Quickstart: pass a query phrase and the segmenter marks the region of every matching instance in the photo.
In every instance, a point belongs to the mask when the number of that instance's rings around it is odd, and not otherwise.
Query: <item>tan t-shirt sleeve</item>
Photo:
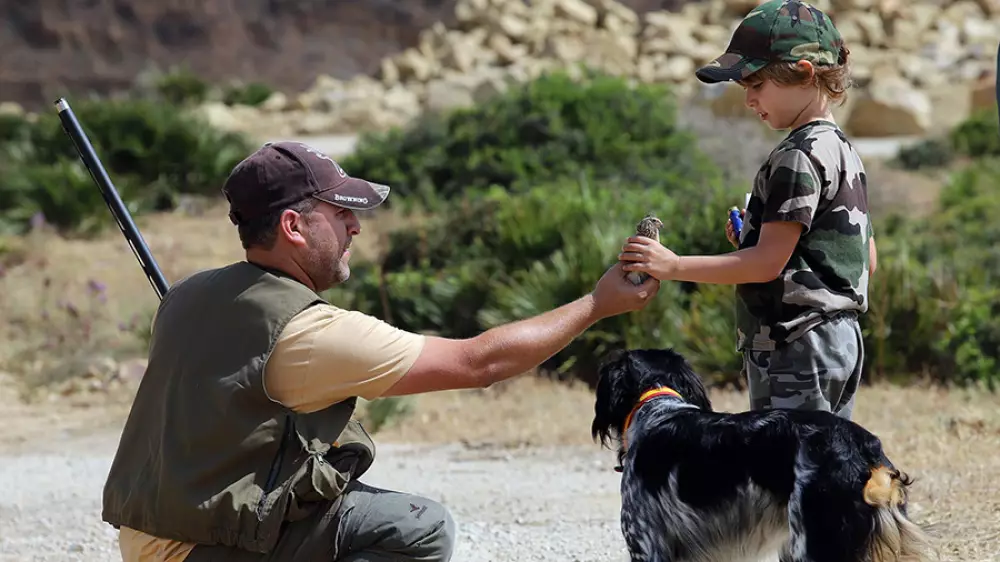
[[[289,408],[301,412],[315,412],[352,396],[359,396],[367,400],[375,399],[397,382],[413,365],[423,348],[425,340],[424,336],[399,329],[370,315],[322,304],[310,307],[293,318],[284,329],[270,357],[265,372],[265,387],[270,397]]]

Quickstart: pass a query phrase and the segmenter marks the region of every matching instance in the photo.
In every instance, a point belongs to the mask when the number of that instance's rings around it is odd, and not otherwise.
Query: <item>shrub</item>
[[[1000,213],[1000,197],[993,189],[1000,181],[1000,160],[984,159],[955,172],[941,192],[938,211],[929,217],[913,219],[892,215],[878,226],[879,268],[870,285],[871,309],[863,318],[866,337],[867,363],[874,378],[891,378],[916,374],[951,383],[981,382],[994,387],[1000,379],[1000,373],[991,366],[1000,364],[1000,346],[996,319],[998,292],[993,289],[1000,274],[1000,228],[990,219]]]
[[[346,166],[353,173],[389,183],[422,214],[414,226],[392,232],[376,263],[355,264],[353,281],[327,295],[335,302],[373,314],[407,330],[466,338],[494,326],[543,313],[587,293],[615,259],[622,243],[645,212],[654,211],[664,220],[663,243],[679,253],[717,254],[731,250],[722,232],[727,207],[742,201],[746,177],[734,186],[704,156],[686,133],[673,125],[673,112],[660,107],[646,111],[650,121],[630,134],[629,109],[650,101],[641,88],[632,89],[604,76],[572,88],[563,76],[551,75],[497,97],[479,108],[424,119],[372,141]],[[1000,271],[1000,228],[990,219],[1000,213],[1000,197],[992,193],[1000,178],[1000,163],[985,158],[953,174],[941,194],[940,212],[930,217],[889,216],[877,219],[880,268],[870,284],[870,311],[861,318],[866,348],[866,381],[926,375],[942,382],[994,384],[1000,359],[996,322],[998,291],[989,288]],[[607,352],[618,347],[673,346],[686,354],[711,382],[740,384],[740,355],[735,351],[734,292],[730,286],[663,283],[659,296],[642,311],[603,320],[542,365],[551,374],[594,382],[598,360]],[[597,103],[601,101],[600,119],[566,119]],[[668,137],[653,141],[644,131],[659,131]],[[616,167],[612,152],[631,164]],[[594,149],[607,144],[616,148],[608,151]]]
[[[677,126],[673,97],[665,87],[646,84],[634,86],[619,78],[594,74],[578,82],[565,73],[549,73],[474,107],[443,114],[427,114],[410,127],[363,137],[343,166],[352,174],[391,185],[398,195],[392,204],[399,204],[399,196],[429,205],[495,185],[519,191],[537,183],[584,174],[608,181],[630,181],[653,172],[671,175],[678,184],[719,174],[706,156],[697,150],[695,138]]]
[[[971,157],[1000,156],[1000,126],[998,120],[997,107],[987,110],[979,110],[952,130],[950,134],[950,140],[956,151],[960,153]]]
[[[1000,277],[1000,223],[996,219],[1000,210],[1000,193],[996,190],[1000,182],[1000,158],[986,158],[972,163],[953,173],[940,193],[938,211],[921,223],[926,235],[919,238],[925,262],[953,271],[958,281],[964,284],[994,284]]]
[[[222,183],[231,169],[251,148],[242,136],[216,130],[200,119],[178,108],[145,100],[120,100],[116,101],[83,101],[74,105],[74,111],[120,195],[135,214],[150,209],[170,209],[180,194],[219,196]],[[32,216],[41,212],[47,221],[66,231],[84,231],[96,224],[111,224],[111,217],[98,188],[79,159],[72,142],[63,130],[57,115],[46,112],[35,119],[20,117],[0,120],[0,221],[10,229],[24,229]]]
[[[903,146],[891,161],[895,166],[913,170],[945,167],[951,164],[960,156],[976,159],[980,158],[1000,156],[1000,126],[996,107],[989,110],[979,110],[957,125],[946,134],[925,139],[908,146]]]
[[[723,252],[728,244],[720,231],[718,214],[724,213],[726,202],[736,195],[734,190],[707,184],[699,197],[691,184],[668,189],[669,176],[662,184],[620,184],[612,191],[590,181],[559,180],[519,193],[512,193],[499,188],[444,205],[419,226],[393,233],[377,270],[355,267],[350,287],[339,288],[327,295],[334,302],[347,303],[408,330],[452,337],[469,337],[495,325],[545,312],[587,293],[614,260],[625,238],[634,231],[635,222],[651,209],[666,222],[661,241],[680,252]],[[733,349],[732,287],[695,287],[684,284],[665,284],[660,297],[643,312],[603,322],[543,366],[556,374],[592,381],[593,369],[603,352],[622,345],[668,345],[699,350],[697,363],[710,375],[730,382],[739,371],[738,356]]]
[[[910,145],[901,147],[894,160],[895,165],[908,169],[915,170],[925,168],[940,168],[949,164],[955,159],[955,152],[949,140],[942,138],[930,138]]]
[[[156,78],[154,84],[155,93],[164,101],[173,105],[179,105],[198,104],[208,100],[212,87],[204,80],[187,68],[176,68]]]
[[[993,287],[963,287],[959,292],[950,313],[947,328],[936,342],[935,349],[950,360],[953,370],[953,382],[962,383],[980,383],[995,391],[1000,384],[1000,324],[997,320],[1000,315],[1000,290]]]
[[[240,84],[229,86],[225,91],[223,95],[223,102],[227,105],[236,105],[259,106],[269,98],[273,93],[273,89],[266,85],[258,82],[252,82],[245,85]]]

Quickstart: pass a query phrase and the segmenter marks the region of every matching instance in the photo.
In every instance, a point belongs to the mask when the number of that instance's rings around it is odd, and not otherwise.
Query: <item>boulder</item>
[[[921,135],[927,134],[931,130],[933,110],[930,97],[901,76],[890,74],[876,74],[872,79],[867,88],[857,96],[846,125],[851,134],[858,137],[879,137]]]

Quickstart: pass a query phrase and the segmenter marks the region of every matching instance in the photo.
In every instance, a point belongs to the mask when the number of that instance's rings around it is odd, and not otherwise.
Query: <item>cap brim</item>
[[[704,66],[696,70],[695,75],[702,83],[717,83],[727,81],[737,81],[742,80],[766,66],[769,63],[765,60],[749,58],[736,53],[725,53]]]
[[[370,182],[362,179],[351,177],[336,187],[317,192],[312,196],[330,204],[354,210],[365,211],[377,208],[385,201],[389,194],[390,186]]]

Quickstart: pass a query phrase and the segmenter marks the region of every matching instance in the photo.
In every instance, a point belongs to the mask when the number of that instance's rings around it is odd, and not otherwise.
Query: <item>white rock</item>
[[[916,89],[910,82],[899,76],[883,74],[875,74],[866,90],[858,95],[846,126],[853,135],[860,137],[882,137],[902,135],[916,135],[925,134],[931,129],[933,108],[929,96],[924,92]]]

